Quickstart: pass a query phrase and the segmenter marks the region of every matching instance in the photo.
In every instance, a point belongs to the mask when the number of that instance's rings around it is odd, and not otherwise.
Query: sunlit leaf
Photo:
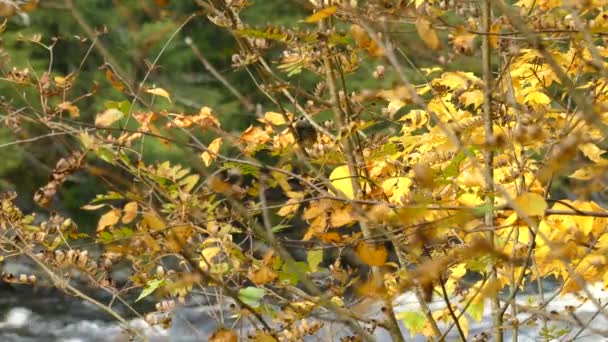
[[[105,74],[106,78],[113,88],[120,92],[122,92],[126,89],[126,85],[114,74],[110,68],[107,68]]]
[[[376,244],[361,242],[356,245],[355,251],[358,257],[365,263],[371,266],[379,266],[384,265],[388,257],[388,252],[385,247],[381,244]]]
[[[238,337],[236,333],[234,331],[223,328],[220,328],[213,333],[209,339],[209,342],[238,342]]]
[[[123,112],[115,108],[110,108],[99,114],[97,116],[95,120],[95,124],[102,127],[107,127],[111,125],[117,121],[123,118],[125,115]]]
[[[333,210],[330,216],[330,226],[335,228],[347,225],[355,222],[355,217],[352,212],[352,206],[345,206],[341,208]]]
[[[97,228],[97,232],[101,232],[106,229],[112,226],[118,222],[120,218],[121,214],[121,210],[117,208],[113,209],[101,216],[100,220],[98,222]]]
[[[238,295],[239,299],[250,306],[255,308],[260,306],[261,299],[265,296],[266,292],[264,289],[255,287],[245,287],[247,288],[240,289]]]
[[[263,122],[270,123],[269,124],[277,126],[286,124],[287,122],[284,115],[280,113],[274,112],[266,112],[263,118],[258,120]],[[288,115],[286,116],[289,116],[289,112]]]
[[[532,193],[528,192],[521,195],[515,198],[515,202],[521,209],[525,215],[532,216],[544,216],[546,209],[547,211],[548,206],[544,197],[536,193]]]
[[[155,213],[153,212],[144,212],[142,215],[142,221],[152,230],[161,230],[165,228],[166,226],[165,222]]]
[[[480,322],[483,318],[483,317],[485,306],[484,300],[480,300],[474,300],[468,307],[466,311],[475,321]]]
[[[410,332],[410,336],[413,337],[418,334],[422,332],[426,325],[427,320],[424,314],[420,312],[400,312],[396,314],[396,318],[402,321],[404,325]]]
[[[376,57],[380,57],[384,55],[383,49],[373,40],[369,36],[365,30],[360,26],[355,24],[351,26],[350,31],[351,36],[353,37],[357,44],[359,48],[366,50],[371,56]]]
[[[159,96],[166,98],[170,103],[171,101],[171,100],[169,92],[162,88],[152,88],[144,90],[146,91],[146,92],[154,95]]]
[[[178,183],[182,188],[184,191],[189,192],[195,187],[198,182],[200,178],[200,176],[196,174],[192,174],[180,180]]]
[[[148,281],[141,293],[136,300],[136,302],[148,296],[154,292],[157,289],[163,285],[164,285],[165,281],[164,279],[153,279],[149,281]]]
[[[211,164],[216,158],[222,143],[222,138],[216,138],[210,143],[208,147],[208,151],[204,151],[201,155],[201,159],[202,158],[205,165],[205,166],[209,167]]]
[[[330,175],[329,178],[332,184],[335,188],[343,193],[347,198],[352,199],[354,198],[354,191],[352,183],[352,178],[349,171],[349,167],[347,165],[343,165],[335,168]]]
[[[318,269],[318,265],[322,262],[323,258],[323,250],[321,249],[315,249],[307,252],[307,259],[308,265],[310,269],[312,272],[316,272]]]
[[[247,274],[247,276],[253,283],[257,285],[261,285],[266,284],[272,282],[278,278],[278,273],[270,267],[266,266],[262,266],[261,268],[257,269],[250,269]]]
[[[314,23],[327,18],[331,16],[336,13],[338,7],[334,6],[330,6],[322,9],[318,11],[304,20],[307,23]]]
[[[137,202],[133,201],[126,204],[123,209],[124,213],[123,217],[122,218],[122,223],[127,224],[133,221],[137,215],[138,206]]]
[[[433,50],[437,50],[441,48],[441,42],[438,35],[436,31],[433,27],[432,22],[426,17],[422,16],[418,16],[415,23],[416,29],[419,36],[426,45]]]

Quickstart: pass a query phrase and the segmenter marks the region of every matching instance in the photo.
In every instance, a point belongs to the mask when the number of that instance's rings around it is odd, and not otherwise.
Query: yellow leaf
[[[318,11],[312,15],[306,18],[305,21],[307,23],[314,23],[329,17],[334,14],[335,14],[337,10],[337,6],[329,6]]]
[[[126,204],[123,209],[124,213],[123,217],[122,218],[122,223],[127,224],[133,221],[137,215],[138,206],[137,202],[133,201]]]
[[[426,0],[415,0],[415,8],[418,9],[422,4],[426,2]]]
[[[594,171],[597,171],[597,167],[594,166],[590,167],[584,167],[577,170],[568,177],[571,178],[581,180],[589,180],[595,177],[597,173]]]
[[[357,44],[361,49],[365,49],[371,56],[376,57],[384,56],[384,52],[380,46],[368,36],[366,31],[361,27],[357,25],[352,25],[350,29],[350,33],[352,37],[353,37]]]
[[[350,174],[349,169],[347,165],[343,165],[335,168],[331,173],[329,178],[334,188],[345,194],[343,195],[350,199],[354,199],[354,191],[352,182],[352,178]]]
[[[95,125],[105,127],[107,127],[111,125],[115,122],[123,118],[125,114],[121,111],[115,108],[111,108],[106,110],[102,113],[97,115],[96,119],[95,120]]]
[[[466,32],[461,30],[458,34],[454,36],[452,40],[453,48],[456,53],[467,55],[471,55],[474,51],[476,34]]]
[[[201,155],[201,159],[202,158],[205,165],[205,166],[209,167],[213,161],[217,158],[217,153],[218,153],[222,143],[222,138],[217,138],[211,142],[208,147],[208,151],[204,151]]]
[[[276,271],[271,268],[267,266],[262,266],[261,268],[256,270],[250,269],[247,274],[247,278],[249,278],[255,285],[260,285],[272,282],[277,279],[278,275]]]
[[[379,266],[384,265],[387,259],[388,255],[386,248],[382,245],[377,245],[371,244],[364,242],[359,242],[356,247],[355,251],[358,257],[365,263],[371,266]]]
[[[551,99],[545,94],[539,91],[535,91],[526,95],[524,102],[532,104],[541,105],[547,105],[551,103]]]
[[[112,210],[108,212],[101,216],[100,220],[98,221],[97,232],[100,232],[112,226],[118,222],[120,218],[121,214],[121,210],[119,209],[112,209]]]
[[[267,132],[263,130],[259,127],[251,125],[240,135],[240,140],[249,144],[263,144],[271,140],[271,139]]]
[[[273,336],[268,333],[264,332],[261,331],[263,330],[258,330],[255,335],[251,340],[253,342],[277,342],[277,341]]]
[[[207,107],[202,107],[197,115],[193,116],[188,116],[181,114],[175,114],[171,113],[167,115],[170,116],[170,121],[167,125],[168,129],[175,126],[184,128],[189,127],[193,124],[197,124],[202,128],[207,128],[213,126],[220,127],[220,123],[218,119],[213,115],[211,108]]]
[[[577,225],[580,230],[586,235],[592,232],[593,227],[594,217],[588,216],[573,216],[572,219]],[[594,209],[590,202],[585,202],[576,200],[572,204],[577,210],[584,211],[594,211]]]
[[[217,330],[216,330],[211,337],[210,336],[209,342],[236,342],[238,341],[238,337],[235,332],[232,331],[225,328],[221,328]]]
[[[105,74],[108,81],[112,86],[114,88],[120,92],[122,92],[126,89],[126,85],[115,75],[114,74],[110,68],[107,68]]]
[[[441,43],[438,35],[434,28],[433,29],[432,23],[427,17],[419,16],[416,21],[415,25],[418,33],[423,42],[430,48],[434,50],[437,50],[441,48]]]
[[[151,88],[145,90],[146,92],[154,95],[163,97],[165,98],[171,103],[170,95],[165,89],[161,88]]]
[[[473,104],[473,109],[476,109],[483,103],[484,99],[484,95],[482,91],[477,89],[478,90],[474,90],[465,92],[458,98],[459,102],[465,106],[469,106],[469,105]]]
[[[385,193],[389,198],[390,202],[396,204],[405,204],[408,200],[411,187],[413,183],[411,179],[406,177],[397,177],[393,178],[390,178],[384,181],[381,186]]]
[[[608,162],[608,160],[605,159],[600,156],[605,152],[605,151],[601,149],[596,145],[592,143],[586,143],[578,146],[579,150],[581,150],[585,156],[591,160],[596,163],[603,163]]]
[[[352,213],[352,206],[348,205],[340,209],[335,210],[331,213],[330,220],[330,226],[335,228],[347,225],[356,221]]]
[[[327,212],[331,205],[332,204],[330,200],[320,200],[322,201],[317,201],[311,202],[308,208],[303,213],[301,218],[304,220],[308,220],[316,218],[320,215]]]
[[[548,206],[543,196],[536,193],[532,193],[528,192],[521,195],[515,198],[515,203],[521,208],[525,215],[532,216],[544,216],[546,209],[547,211]]]
[[[392,116],[391,117],[396,114],[399,110],[400,109],[406,105],[406,103],[400,100],[394,100],[390,101],[387,107],[388,114]]]
[[[299,208],[301,200],[299,199],[291,198],[287,201],[286,205],[281,208],[277,213],[278,216],[280,216],[284,217],[292,215],[296,213]]]
[[[61,103],[57,106],[58,109],[62,111],[68,111],[69,114],[72,119],[77,118],[80,116],[80,112],[79,108],[71,103],[66,101]]]
[[[163,221],[156,213],[152,212],[146,212],[142,214],[142,221],[147,224],[148,227],[152,230],[160,230],[165,229],[166,225]]]
[[[206,248],[201,251],[201,255],[202,257],[200,262],[199,263],[199,267],[204,270],[207,270],[209,265],[212,265],[212,259],[220,253],[221,253],[221,248],[216,246],[212,246]]]
[[[496,22],[495,22],[491,25],[490,32],[495,34],[490,36],[489,40],[490,46],[494,49],[498,48],[499,35],[498,34],[501,30],[501,20],[496,19]]]
[[[283,125],[287,123],[283,114],[275,112],[266,112],[263,119],[259,120],[276,126],[281,125]],[[289,112],[288,115],[286,116],[289,116]]]

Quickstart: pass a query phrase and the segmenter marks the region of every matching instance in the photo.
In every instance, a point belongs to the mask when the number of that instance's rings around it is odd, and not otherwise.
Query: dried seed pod
[[[383,79],[385,74],[385,69],[384,65],[377,65],[372,75],[376,79]]]
[[[164,277],[165,273],[165,270],[163,266],[159,265],[158,265],[156,269],[156,275],[161,278]]]
[[[316,84],[316,85],[313,92],[315,96],[320,97],[322,97],[325,91],[326,87],[326,83],[324,82],[320,82]]]
[[[54,253],[54,259],[57,263],[61,264],[65,261],[66,257],[65,253],[61,250],[56,250]]]

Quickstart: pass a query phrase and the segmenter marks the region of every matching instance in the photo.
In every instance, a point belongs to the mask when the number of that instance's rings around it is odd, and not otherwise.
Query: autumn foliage
[[[75,273],[93,287],[104,288],[132,303],[154,297],[157,310],[146,314],[150,324],[169,324],[172,309],[190,300],[193,289],[211,288],[235,304],[228,309],[249,327],[246,334],[220,327],[210,339],[223,342],[249,338],[256,341],[299,340],[308,335],[322,335],[329,324],[343,325],[348,332],[332,338],[347,340],[373,340],[374,333],[383,329],[396,341],[420,334],[437,340],[448,335],[470,340],[469,330],[483,319],[491,319],[493,328],[477,339],[501,340],[504,333],[518,334],[520,326],[535,326],[547,340],[587,329],[592,323],[574,319],[567,313],[550,313],[546,308],[552,299],[574,293],[605,315],[603,303],[587,286],[608,283],[608,212],[600,193],[606,189],[608,106],[605,36],[608,26],[605,0],[516,1],[309,1],[304,8],[310,15],[289,27],[249,25],[240,15],[254,2],[196,1],[199,7],[166,42],[170,44],[190,20],[207,20],[230,33],[237,44],[231,61],[233,72],[248,73],[263,99],[255,107],[230,84],[224,84],[226,92],[234,93],[251,117],[250,125],[240,133],[224,129],[222,112],[204,105],[197,112],[182,109],[171,90],[147,79],[162,62],[162,54],[152,61],[146,78],[131,84],[107,63],[98,71],[102,78],[86,95],[70,91],[79,78],[78,70],[64,76],[49,70],[15,69],[8,55],[2,63],[2,80],[15,86],[14,103],[4,102],[3,125],[15,121],[61,133],[70,151],[51,168],[48,181],[31,197],[51,214],[43,220],[22,211],[15,204],[16,193],[4,193],[0,215],[2,253],[8,258],[18,255],[34,259],[44,272],[43,278],[13,276],[10,281],[54,285],[73,295],[89,298],[75,284],[64,286],[62,281]],[[53,210],[53,203],[71,176],[82,172],[101,177],[108,183],[107,190],[81,206],[99,217],[91,230]],[[147,160],[146,141],[159,140],[164,148],[183,151],[190,157],[181,163]],[[82,102],[105,87],[119,94],[92,116]],[[527,286],[542,288],[547,280],[559,285],[555,296],[539,293],[524,305],[518,300]],[[400,311],[395,306],[398,295],[414,293],[420,309]],[[109,278],[113,268],[126,264],[131,272],[126,285]],[[53,49],[52,37],[23,37],[25,42]],[[555,321],[570,325],[565,331],[547,328]],[[517,321],[518,313],[530,313],[528,321]],[[155,1],[162,8],[171,1]],[[412,57],[426,53],[424,61]],[[427,304],[439,300],[441,308]],[[112,306],[97,302],[109,312]]]

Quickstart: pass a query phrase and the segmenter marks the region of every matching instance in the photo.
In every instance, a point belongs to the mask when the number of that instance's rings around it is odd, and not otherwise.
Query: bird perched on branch
[[[309,120],[304,117],[300,117],[293,125],[293,127],[296,133],[298,142],[302,147],[310,147],[315,144],[317,140],[317,136],[318,132]]]

